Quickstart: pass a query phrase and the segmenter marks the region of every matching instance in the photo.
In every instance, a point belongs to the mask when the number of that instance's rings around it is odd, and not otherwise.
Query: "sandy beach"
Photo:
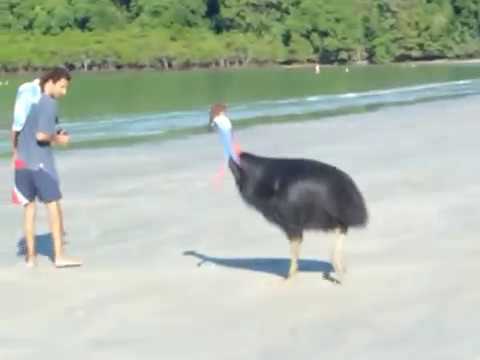
[[[21,209],[9,204],[12,176],[8,161],[1,161],[0,218],[3,245],[0,249],[0,360],[35,359],[101,360],[160,359],[176,360],[315,359],[445,359],[480,360],[480,283],[479,202],[480,198],[479,121],[480,96],[406,106],[386,108],[372,113],[334,117],[318,121],[253,127],[235,133],[243,149],[268,156],[307,157],[334,164],[352,175],[367,199],[371,221],[366,229],[352,230],[346,241],[347,278],[342,287],[323,279],[322,273],[330,269],[330,235],[307,232],[302,250],[299,276],[290,283],[282,279],[288,270],[289,248],[284,235],[241,201],[229,172],[221,186],[214,186],[213,178],[222,162],[222,149],[216,134],[202,135],[179,140],[121,148],[78,150],[56,154],[62,182],[68,253],[83,258],[83,268],[56,270],[51,263],[51,246],[45,208],[39,207],[37,223],[39,264],[34,270],[25,267],[22,255]]]

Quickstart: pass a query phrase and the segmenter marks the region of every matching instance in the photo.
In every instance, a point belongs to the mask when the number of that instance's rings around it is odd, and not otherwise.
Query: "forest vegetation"
[[[209,68],[256,65],[320,63],[325,64],[352,63],[382,63],[442,59],[466,59],[480,56],[480,0],[0,0],[0,71],[22,71],[35,70],[61,64],[77,70],[115,69],[128,68],[152,68],[165,70],[202,67]]]

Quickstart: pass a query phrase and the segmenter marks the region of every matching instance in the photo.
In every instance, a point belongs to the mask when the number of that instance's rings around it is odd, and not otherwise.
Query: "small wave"
[[[345,94],[339,95],[340,98],[352,98],[357,97],[361,94],[355,93],[347,93]]]
[[[263,100],[255,102],[231,105],[229,109],[232,119],[237,122],[268,117],[272,118],[284,116],[305,115],[328,111],[332,111],[374,105],[385,105],[416,101],[431,100],[462,95],[480,94],[480,80],[461,80],[457,81],[434,83],[387,89],[379,89],[361,92],[351,92],[340,94],[325,94],[311,95],[299,98],[292,98],[272,100]],[[86,119],[68,119],[61,124],[80,141],[135,137],[163,134],[180,129],[191,129],[205,126],[208,120],[208,107],[187,111],[175,111],[160,113],[145,113],[105,117],[94,117]],[[0,141],[0,148],[8,145],[8,140]],[[6,140],[8,131],[3,129],[0,133]]]
[[[243,104],[230,105],[229,111],[234,119],[240,120],[272,115],[287,115],[291,113],[318,111],[350,106],[401,102],[407,100],[420,100],[424,98],[434,99],[435,97],[456,96],[464,94],[480,93],[480,80],[463,80],[457,81],[426,84],[388,89],[383,89],[360,92],[353,92],[331,95],[317,95],[300,98],[292,98],[276,100],[265,100]],[[113,117],[109,119],[98,119],[92,118],[85,121],[77,121],[65,123],[70,127],[78,130],[97,129],[105,127],[120,130],[127,130],[130,134],[133,127],[139,132],[165,130],[171,128],[179,128],[205,124],[207,120],[208,108],[189,111],[179,111],[163,113],[135,114],[124,116]]]

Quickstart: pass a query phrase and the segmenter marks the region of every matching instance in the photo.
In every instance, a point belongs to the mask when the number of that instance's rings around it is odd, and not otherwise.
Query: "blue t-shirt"
[[[53,98],[45,94],[43,94],[37,104],[33,104],[23,127],[18,138],[18,143],[17,150],[19,159],[24,161],[27,168],[34,170],[42,169],[46,171],[56,179],[58,179],[53,153],[50,143],[39,143],[36,138],[37,131],[51,135],[56,134],[57,106],[57,101]]]

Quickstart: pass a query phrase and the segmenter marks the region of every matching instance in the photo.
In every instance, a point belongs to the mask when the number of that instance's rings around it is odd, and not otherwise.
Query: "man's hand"
[[[36,138],[38,142],[42,144],[46,144],[50,143],[52,145],[67,145],[70,141],[70,136],[67,131],[63,130],[64,129],[60,129],[54,134],[49,134],[41,132],[37,132],[36,134]]]
[[[65,145],[69,144],[70,140],[70,135],[65,131],[63,131],[56,134],[54,139],[54,143],[60,145]]]

